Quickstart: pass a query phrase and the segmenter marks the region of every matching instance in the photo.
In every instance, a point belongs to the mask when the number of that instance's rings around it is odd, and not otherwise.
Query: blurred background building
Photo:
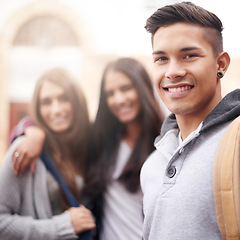
[[[108,62],[118,57],[129,56],[140,60],[150,72],[152,63],[150,34],[146,33],[144,26],[147,18],[158,8],[164,5],[179,2],[168,0],[39,0],[0,0],[0,163],[9,144],[9,134],[15,124],[28,113],[28,106],[37,79],[46,69],[56,66],[66,67],[76,77],[83,89],[87,99],[91,119],[94,119],[98,101],[100,82],[103,69]],[[239,21],[237,1],[221,1],[193,0],[195,4],[202,6],[218,15],[222,21],[225,28],[223,33],[225,50],[233,57],[229,71],[223,79],[223,95],[240,86],[240,35],[236,33],[236,25]]]

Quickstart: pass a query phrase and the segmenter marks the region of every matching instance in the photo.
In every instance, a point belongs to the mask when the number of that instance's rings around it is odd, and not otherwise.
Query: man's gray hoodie
[[[179,142],[179,131],[176,120],[174,115],[172,114],[167,118],[163,125],[160,136],[156,139],[155,144],[156,150],[152,153],[144,164],[141,171],[141,184],[144,195],[143,205],[144,211],[144,217],[143,240],[217,240],[222,239],[217,224],[213,194],[213,168],[216,151],[220,140],[226,128],[234,119],[240,115],[240,90],[237,89],[226,96],[212,111],[204,120],[195,131],[190,134],[183,142]]]

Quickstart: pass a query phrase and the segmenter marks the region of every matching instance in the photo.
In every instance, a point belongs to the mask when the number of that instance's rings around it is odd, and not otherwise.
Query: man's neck
[[[185,140],[188,136],[190,134],[197,129],[200,123],[204,120],[206,116],[181,116],[177,115],[176,118],[181,134],[182,141],[183,140]]]
[[[208,107],[201,111],[195,112],[197,111],[188,114],[176,115],[176,119],[181,133],[182,140],[186,139],[189,134],[198,128],[199,125],[209,114],[216,106],[221,100],[221,95],[216,99],[218,100],[214,102],[208,106]]]

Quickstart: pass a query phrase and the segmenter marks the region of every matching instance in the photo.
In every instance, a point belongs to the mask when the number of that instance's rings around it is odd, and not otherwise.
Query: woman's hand
[[[78,234],[85,231],[94,229],[96,227],[94,219],[90,210],[85,207],[86,206],[81,205],[81,206],[76,208],[74,207],[73,207],[68,210],[71,218],[74,229],[76,234]]]
[[[38,127],[34,126],[30,126],[26,128],[25,133],[25,137],[21,143],[18,146],[14,152],[12,156],[13,166],[13,170],[16,175],[20,175],[21,176],[28,167],[30,167],[30,171],[33,172],[35,171],[35,167],[38,159],[41,153],[45,139],[45,134],[43,130]]]

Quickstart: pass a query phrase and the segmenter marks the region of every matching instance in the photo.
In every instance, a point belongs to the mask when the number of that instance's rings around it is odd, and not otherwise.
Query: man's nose
[[[184,76],[185,76],[186,72],[186,71],[182,64],[175,60],[168,62],[168,66],[167,69],[165,73],[165,77],[173,80],[180,78]]]

